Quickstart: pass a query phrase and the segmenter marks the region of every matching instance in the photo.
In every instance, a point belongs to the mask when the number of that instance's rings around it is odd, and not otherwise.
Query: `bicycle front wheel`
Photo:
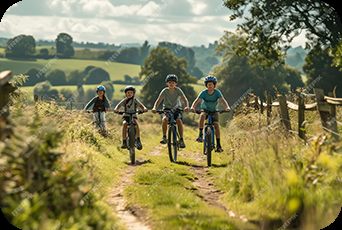
[[[130,156],[131,164],[134,165],[135,163],[135,129],[133,128],[129,128],[128,133],[128,145]]]
[[[206,131],[205,143],[206,147],[207,163],[208,166],[211,166],[212,155],[211,155],[213,147],[212,149],[212,127],[208,127]]]
[[[177,158],[177,134],[176,127],[174,126],[170,126],[168,132],[168,147],[169,157],[171,162],[176,162]]]

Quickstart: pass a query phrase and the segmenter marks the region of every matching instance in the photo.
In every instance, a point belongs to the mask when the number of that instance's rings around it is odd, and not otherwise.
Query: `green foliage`
[[[42,104],[36,106],[33,112],[32,107],[25,108],[25,116],[22,108],[17,103],[12,110],[12,114],[10,118],[10,122],[13,129],[12,135],[4,142],[0,142],[0,163],[1,167],[0,176],[0,201],[1,209],[7,220],[13,225],[21,229],[110,229],[114,226],[119,227],[112,215],[111,211],[105,203],[100,200],[102,192],[102,183],[96,182],[96,176],[86,177],[84,173],[79,172],[81,167],[86,170],[89,159],[82,163],[82,159],[76,159],[57,150],[59,146],[64,140],[63,136],[67,130],[59,128],[58,124],[54,122],[56,116],[65,119],[65,111],[58,109],[52,105]]]
[[[56,50],[57,54],[62,54],[64,58],[65,57],[68,58],[74,55],[75,52],[74,49],[71,44],[73,43],[73,39],[69,34],[65,33],[59,33],[56,39]]]
[[[22,85],[27,86],[33,86],[37,84],[39,82],[45,81],[46,80],[45,75],[44,73],[40,72],[40,70],[36,68],[31,68],[23,75],[27,75],[28,77],[28,81],[27,81]]]
[[[342,26],[340,18],[337,12],[327,2],[321,1],[301,0],[288,1],[286,0],[278,0],[272,1],[264,0],[260,1],[248,0],[225,0],[224,5],[234,13],[229,18],[233,20],[244,17],[245,21],[238,25],[239,30],[247,35],[245,41],[239,41],[235,51],[236,54],[241,53],[245,56],[246,53],[251,53],[252,63],[262,63],[269,66],[283,57],[279,51],[285,46],[285,48],[305,29],[307,39],[306,48],[329,45],[333,50],[342,38],[340,30]]]
[[[111,81],[104,81],[100,83],[101,85],[105,86],[106,90],[106,94],[109,100],[113,100],[114,91],[115,91],[114,87]]]
[[[46,78],[51,84],[55,86],[58,85],[66,85],[67,83],[66,76],[64,72],[64,71],[57,69],[52,70],[54,71],[49,72],[49,73],[46,77]]]
[[[8,57],[24,57],[35,53],[35,49],[36,45],[35,40],[32,36],[28,35],[20,35],[8,40],[6,48],[6,51],[5,51]]]
[[[45,80],[47,81],[41,82],[36,84],[34,90],[34,94],[45,96],[47,96],[54,99],[58,97],[58,90],[54,89],[51,89],[52,86],[49,81]]]
[[[70,72],[68,76],[67,74],[67,83],[70,85],[75,85],[82,84],[84,81],[85,76],[85,72],[86,71],[82,72],[78,70],[73,70],[75,71]]]
[[[329,48],[327,47],[322,49],[321,47],[316,47],[311,50],[305,59],[305,63],[303,67],[304,72],[307,74],[307,85],[313,85],[313,87],[310,87],[310,92],[312,88],[322,88],[326,92],[332,92],[335,86],[340,86],[341,82],[342,73],[338,67],[333,66],[333,58],[329,54]],[[336,97],[342,97],[342,87],[336,87]]]
[[[90,70],[88,74],[85,78],[85,83],[88,84],[98,84],[102,82],[103,81],[109,81],[110,79],[109,73],[103,69],[101,68],[94,68]]]
[[[142,80],[143,87],[141,91],[141,98],[145,106],[152,107],[160,92],[165,86],[165,78],[168,74],[172,73],[177,75],[179,80],[177,86],[181,88],[190,102],[194,100],[197,95],[192,86],[189,85],[189,83],[196,83],[197,79],[186,72],[187,63],[185,59],[177,59],[173,52],[166,48],[158,47],[151,51],[149,56],[144,60],[144,66],[141,67],[140,77]]]

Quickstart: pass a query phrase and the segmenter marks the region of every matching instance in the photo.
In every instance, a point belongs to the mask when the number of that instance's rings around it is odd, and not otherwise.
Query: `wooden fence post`
[[[316,97],[317,105],[317,110],[319,113],[321,118],[322,126],[329,129],[328,120],[330,109],[330,107],[326,101],[325,103],[324,95],[324,91],[321,89],[314,88],[313,90]]]
[[[267,94],[267,123],[269,126],[270,122],[271,114],[272,106],[271,95],[269,94]]]
[[[305,140],[305,132],[306,134],[304,127],[305,129],[303,122],[304,124],[305,116],[305,102],[303,96],[301,94],[297,94],[299,95],[298,100],[298,129],[299,137]]]
[[[329,104],[330,108],[330,126],[333,132],[334,132],[333,135],[336,138],[338,138],[338,135],[336,135],[338,133],[336,113],[336,105],[332,104]],[[329,92],[328,95],[330,97],[335,97],[335,96],[333,92]],[[335,132],[336,134],[334,134]]]
[[[39,98],[39,97],[36,93],[34,96],[34,102],[38,102]]]
[[[287,130],[291,130],[291,125],[289,116],[288,111],[286,99],[286,97],[282,95],[278,95],[279,106],[281,111],[281,116],[282,122]]]
[[[5,129],[5,125],[6,119],[7,118],[10,105],[9,94],[15,90],[15,86],[14,88],[9,82],[12,78],[12,72],[10,71],[4,71],[0,73],[0,135],[0,140],[4,140],[5,139],[7,134]]]

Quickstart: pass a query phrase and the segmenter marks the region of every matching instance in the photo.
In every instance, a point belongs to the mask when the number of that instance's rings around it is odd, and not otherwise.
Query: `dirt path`
[[[112,193],[109,200],[110,204],[116,207],[117,215],[121,221],[128,230],[137,230],[135,229],[144,230],[150,230],[150,227],[146,223],[148,222],[145,211],[143,209],[136,207],[127,207],[127,201],[123,193],[125,187],[134,184],[131,178],[134,174],[135,170],[141,165],[147,162],[143,159],[137,159],[134,166],[130,165],[125,169],[122,177],[118,187],[113,188]]]

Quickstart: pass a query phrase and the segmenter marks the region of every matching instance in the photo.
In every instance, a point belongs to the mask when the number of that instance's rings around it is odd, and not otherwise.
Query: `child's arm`
[[[122,100],[118,103],[114,109],[114,112],[117,113],[119,109],[120,108],[122,103],[125,99]]]
[[[96,97],[95,97],[89,101],[86,105],[84,109],[84,110],[88,110],[95,102],[96,101]]]
[[[221,101],[225,106],[225,111],[229,112],[230,110],[230,108],[227,101],[223,98],[225,97],[221,97],[220,99]]]
[[[106,96],[105,99],[105,105],[106,111],[110,111],[110,104]]]
[[[195,112],[195,108],[197,104],[200,100],[203,100],[200,98],[198,96],[192,104],[190,110],[192,111],[190,112]]]
[[[189,108],[189,104],[188,100],[185,95],[182,95],[181,97],[184,102],[185,105],[184,112],[188,112]]]
[[[147,112],[149,110],[137,99],[138,104],[139,102],[139,107],[145,111],[143,112]]]
[[[159,105],[160,103],[163,99],[163,98],[159,96],[154,105],[152,109],[152,112],[155,113],[156,113],[156,109]]]

